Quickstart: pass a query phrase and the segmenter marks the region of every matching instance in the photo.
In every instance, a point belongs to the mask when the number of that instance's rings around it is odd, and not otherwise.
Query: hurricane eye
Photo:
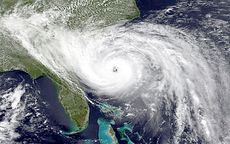
[[[113,72],[118,72],[118,67],[114,66],[113,68]]]

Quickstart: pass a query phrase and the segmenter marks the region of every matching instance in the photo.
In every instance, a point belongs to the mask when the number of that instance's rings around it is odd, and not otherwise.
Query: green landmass
[[[102,26],[102,27],[114,24],[122,20],[130,20],[140,16],[140,12],[136,5],[136,0],[0,0],[0,14],[4,15],[5,14],[9,14],[15,12],[20,13],[24,16],[29,16],[33,13],[29,13],[28,10],[32,10],[37,13],[46,11],[50,9],[55,10],[53,11],[61,12],[61,15],[56,19],[56,23],[61,23],[65,24],[70,28],[82,28],[86,26]]]
[[[48,69],[43,65],[34,59],[30,56],[28,54],[22,47],[19,43],[16,42],[12,39],[0,31],[0,71],[18,70],[22,70],[28,73],[34,78],[36,78],[40,76],[47,76],[52,79],[52,80],[56,87],[58,91],[60,101],[62,104],[65,110],[70,117],[73,124],[71,131],[73,131],[77,132],[81,131],[87,127],[89,112],[89,108],[87,102],[84,97],[82,92],[76,87],[70,86],[66,81],[59,77]]]
[[[0,21],[2,16],[6,16],[11,14],[16,13],[23,17],[28,17],[35,13],[40,13],[50,9],[63,13],[55,20],[55,24],[62,24],[66,25],[69,29],[77,28],[81,28],[87,25],[91,25],[95,24],[97,26],[102,27],[114,24],[119,21],[124,20],[129,20],[137,17],[140,15],[135,0],[0,0]],[[23,48],[21,44],[10,37],[6,30],[0,28],[0,71],[18,70],[22,70],[30,74],[34,78],[41,76],[47,76],[51,78],[57,89],[59,96],[60,101],[62,104],[66,112],[70,117],[73,124],[71,131],[75,133],[79,132],[85,129],[88,125],[89,109],[88,103],[84,97],[84,93],[76,86],[71,85],[66,81],[47,68],[42,64],[29,55],[27,51]]]

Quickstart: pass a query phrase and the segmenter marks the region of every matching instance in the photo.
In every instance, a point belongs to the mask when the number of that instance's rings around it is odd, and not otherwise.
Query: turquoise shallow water
[[[103,118],[99,118],[97,121],[97,122],[99,126],[98,137],[100,141],[101,144],[114,144],[118,143],[116,135],[110,132],[114,130],[112,127],[112,125],[115,125],[115,121],[113,120],[107,120]],[[115,130],[119,135],[119,141],[122,141],[128,144],[134,144],[134,143],[129,137],[127,133],[133,133],[133,125],[128,123],[124,123],[121,127],[116,128]]]
[[[132,133],[133,131],[133,126],[131,124],[125,123],[124,122],[123,126],[117,129],[120,134],[121,140],[128,142],[126,143],[129,144],[134,144],[126,133],[127,132],[128,132]]]
[[[104,118],[99,118],[97,121],[97,122],[99,126],[99,131],[98,136],[100,140],[100,143],[103,144],[116,144],[116,140],[115,142],[114,139],[112,135],[110,133],[112,127],[110,126],[115,124],[115,123],[112,119],[111,121],[107,120],[103,119]]]
[[[141,115],[141,125],[135,125],[135,121],[129,121],[127,123],[123,124],[126,120],[122,119],[122,123],[115,119],[116,124],[108,119],[112,119],[110,116],[104,116],[103,113],[107,113],[111,111],[119,115],[119,109],[116,109],[107,105],[101,105],[96,109],[91,108],[89,124],[87,129],[79,135],[77,134],[73,136],[54,135],[53,129],[45,133],[41,131],[43,125],[44,128],[51,127],[47,124],[43,124],[39,123],[39,127],[32,127],[37,131],[30,134],[30,129],[26,132],[19,130],[22,135],[21,141],[25,139],[33,143],[39,140],[45,143],[52,140],[57,143],[63,142],[64,143],[94,143],[94,140],[100,139],[102,143],[115,143],[110,141],[114,139],[109,133],[109,130],[113,127],[119,142],[123,143],[141,143],[139,139],[143,139],[149,143],[164,143],[175,135],[173,134],[177,129],[173,127],[176,119],[174,116],[175,109],[177,108],[177,103],[172,103],[172,107],[169,107],[171,103],[166,103],[169,101],[162,101],[167,106],[157,111],[159,115],[153,118],[152,128],[145,124],[149,121],[149,117],[144,117]],[[156,5],[155,5],[159,0],[155,2],[149,3],[152,0],[139,1],[139,4],[142,17],[133,22],[138,22],[144,20],[155,23],[162,24],[171,25],[176,27],[180,27],[188,31],[202,31],[208,35],[211,39],[212,43],[216,43],[217,47],[223,50],[229,47],[228,43],[227,31],[228,23],[224,23],[227,21],[227,15],[223,14],[227,12],[227,8],[221,8],[224,3],[218,3],[220,6],[210,3],[205,2],[205,0],[199,2],[189,3],[185,0],[184,3],[175,4],[175,7],[167,7],[171,5],[170,0],[163,0]],[[205,143],[202,135],[193,135],[196,128],[191,125],[185,125],[184,131],[178,138],[181,143],[188,143],[192,141],[195,143]],[[70,123],[63,118],[64,113],[57,113],[58,109],[54,106],[58,106],[55,101],[50,100],[54,107],[50,111],[53,111],[55,108],[55,113],[51,113],[52,119],[55,119],[59,125],[64,125],[71,126]],[[225,95],[220,93],[219,97],[223,99],[223,101],[228,101],[226,97],[221,97]],[[51,89],[44,84],[44,91]],[[210,44],[210,49],[215,47],[215,44]],[[219,103],[223,106],[221,108],[225,109],[225,103]],[[164,125],[159,125],[164,119],[165,121]],[[226,57],[229,58],[230,54],[226,52]],[[219,89],[224,87],[221,82]],[[23,129],[27,124],[22,123]],[[226,118],[221,116],[219,118],[224,120]],[[224,136],[219,138],[223,141]],[[44,96],[49,95],[47,91]],[[216,64],[221,64],[218,60]],[[34,135],[39,137],[34,139]],[[132,122],[133,126],[128,124]],[[217,105],[216,101],[213,105]],[[42,119],[43,123],[46,120]],[[227,129],[228,126],[223,126]],[[160,9],[164,9],[161,12]],[[215,54],[210,51],[211,54]],[[226,73],[227,76],[230,73]],[[215,137],[211,138],[215,140]],[[146,128],[145,131],[142,129]],[[190,4],[190,6],[186,5]],[[177,99],[176,95],[174,95]]]

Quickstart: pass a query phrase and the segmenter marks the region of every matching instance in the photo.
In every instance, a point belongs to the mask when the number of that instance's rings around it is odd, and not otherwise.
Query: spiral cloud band
[[[175,123],[176,131],[174,135],[175,143],[187,124],[194,128],[194,137],[201,135],[208,141],[219,142],[218,135],[226,132],[221,126],[220,121],[228,121],[228,117],[216,119],[217,117],[221,117],[221,108],[218,102],[218,88],[215,77],[216,73],[211,67],[207,60],[201,53],[202,45],[198,44],[193,38],[184,32],[167,26],[156,25],[145,22],[134,24],[130,24],[127,26],[119,25],[113,26],[98,30],[80,32],[57,28],[49,23],[48,19],[40,15],[36,15],[28,19],[24,19],[16,17],[9,17],[2,21],[3,26],[7,28],[15,38],[21,42],[31,55],[62,77],[71,82],[79,82],[84,90],[94,93],[99,97],[103,95],[110,98],[128,102],[131,106],[126,108],[127,112],[135,115],[144,109],[138,110],[132,107],[132,101],[140,97],[148,110],[149,116],[153,118],[158,114],[163,100],[176,102],[175,116],[177,121]],[[226,77],[226,80],[220,79],[226,82],[230,78]],[[150,121],[150,128],[153,124]]]

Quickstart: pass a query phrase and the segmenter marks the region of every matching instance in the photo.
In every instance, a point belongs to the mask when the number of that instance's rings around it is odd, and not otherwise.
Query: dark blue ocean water
[[[135,0],[137,1],[137,5],[141,13],[141,17],[143,17],[147,16],[153,12],[157,10],[161,10],[167,8],[167,7],[175,4],[176,2],[176,0]]]
[[[20,133],[21,136],[16,141],[28,143],[71,143],[83,143],[83,140],[87,139],[96,140],[98,137],[98,131],[99,127],[97,123],[98,118],[105,117],[105,115],[100,112],[99,108],[93,105],[89,104],[90,108],[90,112],[89,127],[80,134],[76,134],[71,136],[65,136],[59,131],[61,130],[66,131],[70,125],[70,121],[59,101],[56,89],[50,79],[44,76],[34,79],[24,72],[20,71],[0,72],[0,90],[5,90],[16,87],[20,83],[29,85],[26,89],[26,93],[23,95],[22,100],[26,105],[26,112],[27,114],[16,131]],[[184,28],[191,30],[198,30],[203,31],[209,35],[214,41],[219,41],[222,46],[219,48],[223,48],[223,53],[230,58],[229,53],[225,53],[224,49],[226,49],[226,42],[221,35],[226,35],[224,31],[220,34],[216,35],[208,32],[217,29],[213,26],[206,26],[209,25],[200,21],[206,20],[206,15],[211,13],[213,18],[225,20],[229,20],[230,18],[225,15],[220,15],[221,12],[226,13],[227,10],[224,5],[205,0],[197,2],[189,0],[181,3],[178,7],[178,1],[174,0],[137,0],[137,4],[142,16],[133,22],[147,20],[151,21],[155,23],[166,24]],[[165,125],[165,129],[159,132],[157,132],[151,141],[151,143],[156,143],[165,138],[163,137],[169,135],[173,132],[168,130],[169,125]],[[147,121],[148,117],[142,116],[147,120],[134,126],[133,132],[143,132],[142,129]],[[134,143],[145,143],[145,138],[139,141],[134,133],[127,132],[128,135]],[[160,17],[158,15],[163,10],[175,5],[177,6]],[[117,123],[113,126],[117,137],[120,138],[116,128],[122,127],[123,123]],[[163,118],[168,120],[168,124],[173,118],[162,115]],[[6,78],[12,78],[13,80],[9,83],[4,82]],[[151,131],[146,133],[146,137],[151,137]],[[118,102],[111,102],[117,106]],[[120,143],[128,143],[125,141],[120,141]],[[93,96],[89,93],[89,97],[93,98]],[[4,115],[4,114],[0,116],[0,121]],[[188,129],[184,129],[188,132],[192,130]],[[172,112],[173,114],[173,107]]]
[[[0,91],[5,91],[16,88],[19,84],[23,86],[26,91],[21,100],[25,105],[25,117],[19,122],[21,123],[16,130],[21,136],[16,140],[17,142],[38,143],[75,143],[80,141],[89,140],[98,140],[98,130],[97,119],[104,116],[103,115],[98,108],[90,104],[89,103],[90,109],[89,127],[84,131],[80,134],[76,134],[71,136],[64,135],[61,131],[68,131],[71,127],[71,123],[70,119],[64,110],[58,98],[58,95],[55,87],[51,80],[48,77],[42,76],[36,79],[32,79],[28,74],[22,71],[16,70],[14,71],[0,72]],[[0,111],[1,115],[0,116],[0,120],[4,117],[4,113]],[[11,81],[5,81],[9,79]]]

